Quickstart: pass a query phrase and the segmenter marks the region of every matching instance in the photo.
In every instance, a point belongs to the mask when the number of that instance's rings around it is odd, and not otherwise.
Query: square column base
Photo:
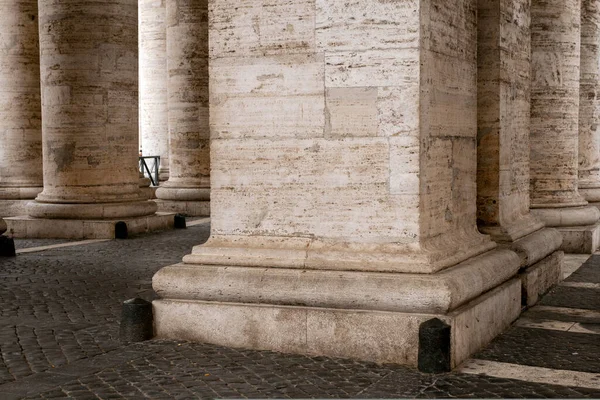
[[[7,226],[7,235],[14,238],[43,238],[66,239],[115,239],[115,225],[121,221],[127,224],[127,231],[129,236],[145,233],[173,229],[174,225],[174,213],[158,213],[147,216],[127,219],[111,220],[77,220],[55,219],[41,219],[24,216],[5,218]]]
[[[439,318],[451,326],[451,359],[453,368],[485,345],[517,319],[521,310],[521,283],[519,279],[513,279],[483,294],[448,314],[432,314],[310,307],[218,302],[190,300],[157,300],[153,302],[155,329],[157,338],[180,339],[208,343],[230,347],[357,359],[382,363],[395,363],[417,367],[418,357],[420,324],[433,318]]]
[[[157,199],[153,201],[158,205],[158,209],[160,212],[177,213],[182,214],[186,216],[193,217],[210,216],[210,201],[178,201]]]
[[[563,243],[560,249],[566,253],[583,254],[591,254],[595,252],[600,245],[600,222],[594,225],[573,227],[559,227],[555,228],[563,235]]]
[[[520,273],[520,277],[522,284],[522,305],[530,307],[537,303],[541,297],[552,287],[562,281],[562,266],[564,259],[564,252],[560,251],[556,251],[547,257],[524,270]]]

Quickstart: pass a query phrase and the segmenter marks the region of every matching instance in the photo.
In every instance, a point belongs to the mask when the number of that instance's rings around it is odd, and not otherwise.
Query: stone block
[[[158,206],[159,212],[172,213],[178,213],[187,216],[210,216],[210,201],[182,201],[164,200],[158,199],[154,200]]]
[[[563,235],[563,243],[560,249],[566,253],[583,254],[591,254],[595,252],[600,245],[600,223],[592,225],[571,227],[559,227],[555,228]]]
[[[115,226],[118,222],[122,221],[126,223],[129,236],[163,230],[172,229],[174,222],[174,213],[157,213],[153,215],[141,217],[117,220],[82,220],[48,219],[34,218],[25,216],[5,218],[7,225],[7,235],[14,238],[45,238],[68,239],[115,239]]]
[[[537,303],[540,298],[553,286],[559,283],[562,279],[562,267],[565,254],[561,251],[556,251],[547,257],[529,267],[520,273],[520,277],[522,285],[522,305],[530,307]]]
[[[428,314],[328,308],[181,300],[157,300],[153,302],[155,321],[155,331],[158,338],[164,338],[197,341],[237,348],[244,348],[336,357],[353,358],[381,363],[395,363],[417,367],[419,336],[419,327],[422,323],[435,317],[439,318],[451,326],[452,367],[456,366],[500,333],[516,319],[520,311],[520,281],[512,280],[483,295],[450,314]]]

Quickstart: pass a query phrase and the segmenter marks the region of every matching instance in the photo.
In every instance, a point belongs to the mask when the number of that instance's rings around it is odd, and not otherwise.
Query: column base
[[[105,220],[48,219],[36,218],[24,216],[5,218],[8,236],[15,238],[42,238],[65,239],[115,239],[115,225],[121,221],[126,223],[129,236],[170,229],[174,227],[174,213],[157,213],[152,215],[132,218]]]
[[[159,212],[166,212],[177,213],[192,217],[201,216],[210,216],[210,201],[186,201],[164,200],[157,199],[153,201],[157,204]]]
[[[162,338],[190,340],[237,348],[279,351],[279,352],[349,358],[384,363],[395,363],[417,367],[419,340],[419,324],[436,317],[451,325],[451,363],[454,368],[508,327],[520,314],[521,285],[518,279],[512,279],[450,313],[433,314],[352,309],[343,309],[257,304],[179,300],[158,300],[153,302],[156,336]]]
[[[3,217],[10,217],[19,215],[23,215],[27,214],[27,204],[31,202],[34,199],[30,199],[26,200],[0,200],[0,235],[6,231],[7,227],[6,223],[3,219]]]
[[[553,286],[560,282],[561,277],[564,254],[560,249],[563,242],[562,234],[556,229],[550,228],[544,228],[512,243],[509,247],[521,257],[521,269],[519,274],[522,284],[522,306],[532,306]]]
[[[522,271],[520,275],[522,286],[522,306],[530,307],[537,303],[540,298],[552,287],[562,281],[562,266],[565,254],[561,251],[556,251],[547,257]]]
[[[159,167],[159,182],[164,182],[168,181],[170,175],[169,171],[169,167],[165,168],[161,167]]]
[[[155,200],[156,198],[155,192],[156,192],[157,187],[140,187],[140,190],[143,197],[149,200]]]
[[[563,243],[560,249],[566,253],[585,254],[591,254],[595,252],[600,245],[600,222],[593,225],[570,227],[558,227],[557,229],[563,236]]]
[[[578,191],[589,203],[600,202],[600,186],[596,183],[586,185],[579,181],[579,186]]]
[[[452,326],[452,361],[455,366],[490,341],[518,317],[521,309],[521,282],[517,277],[521,259],[513,251],[502,249],[490,251],[433,274],[398,273],[253,267],[214,265],[176,264],[162,269],[153,276],[153,288],[161,299],[154,303],[156,335],[162,338],[193,340],[234,347],[272,350],[285,352],[353,358],[378,362],[390,362],[417,366],[419,325],[433,318],[440,318]]]

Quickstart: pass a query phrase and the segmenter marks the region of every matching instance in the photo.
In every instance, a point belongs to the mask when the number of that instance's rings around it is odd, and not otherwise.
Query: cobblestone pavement
[[[127,399],[250,398],[371,398],[409,397],[542,398],[600,398],[600,386],[561,385],[536,382],[457,372],[438,375],[421,374],[414,369],[322,357],[286,355],[272,352],[239,350],[204,344],[157,340],[127,345],[118,342],[118,330],[122,301],[136,296],[152,300],[151,277],[161,267],[178,262],[196,245],[208,239],[209,227],[207,223],[181,230],[159,233],[121,241],[110,241],[20,254],[15,258],[0,259],[0,399],[25,398]],[[506,363],[600,374],[600,335],[553,329],[543,329],[514,326],[477,355],[476,359]],[[523,316],[539,322],[562,321],[577,323],[592,330],[600,325],[599,289],[567,286],[557,286],[537,307]],[[600,256],[594,256],[567,280],[567,284],[600,283]],[[29,248],[61,243],[66,241],[17,240],[17,248]],[[591,314],[579,309],[579,314],[564,314],[564,308],[590,309]]]

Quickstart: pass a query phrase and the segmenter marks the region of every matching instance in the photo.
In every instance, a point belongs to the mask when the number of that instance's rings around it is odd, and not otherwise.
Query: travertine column
[[[209,215],[210,181],[210,168],[208,86],[208,0],[167,0],[168,111],[169,141],[169,179],[156,193],[161,210],[180,212],[189,215]]]
[[[579,126],[579,191],[588,202],[600,202],[600,72],[600,3],[596,0],[582,0],[581,21],[581,48],[580,87]]]
[[[578,190],[579,117],[580,53],[580,0],[532,0],[532,66],[531,149],[531,201],[532,213],[540,218],[546,225],[559,228],[564,237],[563,250],[571,252],[592,252],[597,248],[600,237],[597,224],[600,212],[596,207],[589,206]]]
[[[26,200],[32,200],[42,189],[42,147],[39,64],[37,0],[0,0],[0,232],[5,228],[2,217],[26,214]]]
[[[211,201],[211,238],[176,265],[164,268],[154,276],[153,286],[162,299],[153,303],[158,337],[177,337],[236,346],[351,357],[416,365],[419,324],[437,315],[452,326],[452,361],[456,364],[493,337],[519,315],[522,284],[515,278],[520,266],[519,256],[509,249],[498,250],[489,237],[476,231],[477,44],[477,0],[351,1],[342,0],[246,1],[211,0],[210,53]]]
[[[522,268],[526,270],[522,275],[524,304],[533,305],[550,286],[558,282],[561,275],[562,253],[556,251],[562,243],[562,235],[554,229],[543,229],[543,224],[531,215],[529,209],[529,153],[531,65],[530,60],[530,0],[478,0],[478,173],[477,178],[478,200],[478,226],[481,231],[490,234],[495,241],[518,252],[522,259]]]
[[[139,34],[140,44],[139,65],[140,127],[141,147],[145,156],[161,156],[159,175],[160,181],[168,179],[169,163],[167,88],[166,6],[166,0],[139,0]]]
[[[44,171],[44,190],[30,206],[29,215],[41,218],[88,219],[137,217],[152,214],[156,211],[156,204],[144,200],[139,188],[138,153],[137,0],[118,0],[107,3],[88,0],[67,1],[59,0],[46,0],[39,3],[42,92]]]

